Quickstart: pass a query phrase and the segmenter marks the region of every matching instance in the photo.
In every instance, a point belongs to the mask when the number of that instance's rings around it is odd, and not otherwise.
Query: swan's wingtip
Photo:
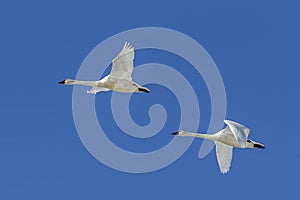
[[[228,174],[229,170],[229,169],[225,170],[220,172],[224,175],[227,174]]]

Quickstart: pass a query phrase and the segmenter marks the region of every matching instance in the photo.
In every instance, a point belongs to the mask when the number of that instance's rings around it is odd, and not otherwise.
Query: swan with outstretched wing
[[[181,130],[171,134],[181,136],[186,136],[202,138],[215,141],[216,147],[216,154],[219,167],[222,174],[227,173],[230,169],[232,158],[232,151],[233,147],[238,148],[260,148],[265,149],[264,145],[254,141],[247,138],[250,132],[250,129],[239,123],[229,120],[224,120],[224,123],[228,126],[214,134],[204,134],[188,132]]]
[[[149,93],[150,91],[148,88],[140,86],[140,85],[132,81],[132,74],[134,66],[134,47],[132,47],[130,43],[125,42],[123,49],[119,53],[116,58],[113,59],[112,64],[112,68],[110,74],[100,80],[96,81],[89,81],[73,80],[68,78],[64,80],[59,82],[59,84],[74,85],[80,85],[89,86],[93,87],[86,93],[95,94],[102,91],[107,91],[112,90],[120,92],[124,92],[128,93],[133,92],[144,92]]]

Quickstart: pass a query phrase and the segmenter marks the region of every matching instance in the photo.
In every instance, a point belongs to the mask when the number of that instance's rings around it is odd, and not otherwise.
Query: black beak
[[[145,88],[139,88],[137,89],[141,92],[150,93],[150,90]]]
[[[58,82],[60,84],[65,84],[65,80]]]
[[[254,144],[254,148],[258,148],[265,149],[265,146],[263,145],[258,144]]]
[[[179,133],[179,131],[171,133],[173,135],[178,135]]]

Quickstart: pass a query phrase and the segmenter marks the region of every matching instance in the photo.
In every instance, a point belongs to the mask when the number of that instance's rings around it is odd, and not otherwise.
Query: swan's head
[[[74,82],[74,80],[68,78],[62,81],[58,82],[60,84],[73,84]]]
[[[184,132],[183,130],[179,130],[179,131],[171,133],[171,134],[179,136],[185,133]]]

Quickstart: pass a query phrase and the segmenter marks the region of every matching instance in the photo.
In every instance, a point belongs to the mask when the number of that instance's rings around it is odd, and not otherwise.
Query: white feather
[[[216,154],[219,167],[222,174],[224,174],[228,172],[230,168],[231,164],[232,156],[232,151],[233,147],[222,143],[220,142],[215,141],[216,147]]]
[[[247,140],[250,130],[249,128],[245,127],[245,126],[233,121],[229,120],[224,120],[224,123],[227,124],[232,133],[242,148],[245,148],[246,146]]]
[[[131,77],[133,70],[134,62],[133,64],[134,56],[134,49],[130,44],[126,42],[123,48],[116,58],[113,59],[112,64],[112,69],[109,75],[109,78],[125,79],[131,81],[132,81],[132,77]]]

